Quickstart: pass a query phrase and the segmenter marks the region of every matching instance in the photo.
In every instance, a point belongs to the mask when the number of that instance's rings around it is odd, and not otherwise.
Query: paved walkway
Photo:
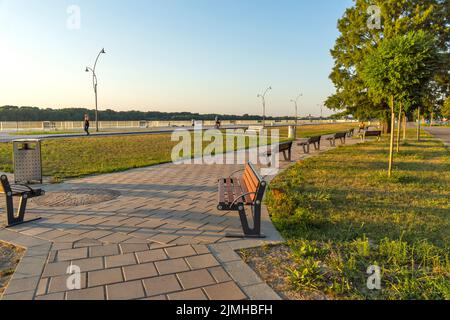
[[[448,147],[450,147],[450,128],[442,127],[427,127],[429,128],[425,128],[425,130],[439,139],[442,140],[444,144]]]
[[[272,224],[264,207],[263,214],[263,231],[268,237],[262,240],[240,240],[224,238],[225,232],[241,232],[238,214],[233,212],[220,212],[216,209],[217,201],[217,180],[241,168],[241,165],[182,165],[167,164],[147,168],[74,180],[62,184],[45,186],[48,195],[71,189],[113,190],[121,196],[104,203],[79,205],[75,207],[62,207],[55,203],[46,207],[35,202],[31,202],[27,217],[43,217],[39,221],[9,229],[0,229],[0,239],[28,248],[11,281],[3,299],[192,299],[231,300],[248,299],[279,299],[278,295],[261,280],[237,255],[236,250],[259,246],[265,243],[275,243],[283,241]],[[81,268],[81,290],[68,290],[66,283],[68,278],[67,269],[71,264]],[[293,159],[303,159],[317,154],[306,155],[296,146],[293,153]],[[281,162],[284,169],[293,163]],[[358,139],[350,139],[347,144],[357,143]],[[322,152],[329,150],[329,146],[324,144]]]

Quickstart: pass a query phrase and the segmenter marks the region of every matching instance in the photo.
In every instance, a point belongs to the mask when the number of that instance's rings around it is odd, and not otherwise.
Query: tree
[[[395,127],[395,109],[394,102],[396,98],[401,102],[407,99],[422,96],[428,84],[435,75],[439,66],[440,56],[436,44],[436,38],[423,31],[411,32],[406,34],[383,40],[378,47],[373,49],[371,53],[367,56],[360,68],[359,72],[368,89],[368,93],[372,100],[381,103],[383,100],[389,103],[391,115],[391,127]],[[392,173],[394,138],[394,130],[391,130],[389,165],[389,177]]]
[[[442,95],[442,92],[448,92],[449,76],[448,50],[449,40],[449,11],[448,0],[355,0],[354,6],[348,9],[338,23],[340,34],[334,47],[330,53],[336,62],[330,76],[336,88],[336,93],[329,97],[325,103],[327,107],[333,110],[346,110],[351,114],[361,119],[378,118],[384,120],[386,132],[390,132],[390,105],[384,100],[374,101],[368,94],[365,83],[361,77],[359,71],[367,55],[385,39],[390,39],[398,35],[403,35],[410,31],[427,30],[431,33],[436,35],[437,39],[436,44],[440,51],[446,54],[447,63],[443,63],[439,72],[436,76],[436,84],[435,91],[430,90],[429,95]],[[381,28],[369,28],[370,16],[367,11],[372,5],[376,5],[380,10]],[[406,112],[412,112],[413,108]]]
[[[442,116],[446,118],[450,118],[450,97],[449,95],[446,99],[442,108],[441,111]]]

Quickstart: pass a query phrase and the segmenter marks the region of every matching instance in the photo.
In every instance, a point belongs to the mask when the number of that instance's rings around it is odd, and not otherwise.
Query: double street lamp
[[[272,90],[272,88],[271,86],[266,89],[266,91],[262,94],[258,94],[257,97],[262,99],[263,111],[263,126],[265,126],[266,118],[266,106],[265,97],[268,92],[268,91]]]
[[[294,103],[295,107],[295,124],[297,128],[298,124],[298,101],[303,95],[304,94],[299,94],[297,98],[295,100],[293,99],[290,101]]]
[[[323,117],[323,105],[321,104],[317,104],[318,108],[319,106],[321,110],[320,120],[322,121]]]
[[[96,128],[96,132],[99,132],[99,126],[98,107],[98,92],[97,88],[98,84],[96,72],[95,72],[97,64],[101,54],[106,54],[105,50],[103,48],[98,55],[95,61],[94,66],[93,68],[89,67],[86,67],[86,72],[92,72],[93,76],[93,85],[95,97],[95,116]]]

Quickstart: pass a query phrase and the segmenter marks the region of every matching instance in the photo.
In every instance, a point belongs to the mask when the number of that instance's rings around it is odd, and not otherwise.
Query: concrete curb
[[[26,251],[19,263],[3,295],[0,300],[32,300],[34,297],[46,262],[51,249],[52,244],[48,241],[24,235],[5,229],[0,229],[0,240],[7,243],[24,248]]]

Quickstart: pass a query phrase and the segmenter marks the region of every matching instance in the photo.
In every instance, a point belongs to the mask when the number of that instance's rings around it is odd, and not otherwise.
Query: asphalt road
[[[426,130],[426,131],[443,141],[446,146],[449,147],[450,147],[450,128],[440,127],[436,127],[428,128],[430,127],[424,129]]]

